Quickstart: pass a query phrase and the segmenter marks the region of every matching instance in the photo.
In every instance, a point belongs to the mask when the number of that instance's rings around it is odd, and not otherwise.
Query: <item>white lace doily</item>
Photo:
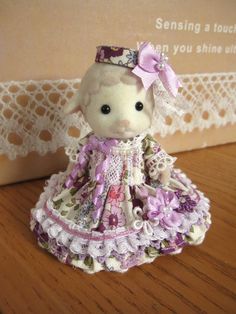
[[[0,83],[0,154],[5,154],[10,159],[14,159],[19,156],[26,156],[30,151],[35,151],[42,155],[51,152],[55,152],[58,148],[66,145],[71,146],[77,145],[78,139],[86,135],[91,130],[80,112],[72,115],[66,115],[63,111],[63,107],[75,93],[79,88],[80,79],[67,80],[61,79],[62,80],[24,81],[13,81]]]
[[[79,88],[80,79],[67,80],[61,79],[62,80],[24,81],[12,81],[0,83],[0,154],[5,154],[8,158],[13,159],[19,156],[26,156],[30,151],[35,151],[42,155],[51,152],[55,152],[59,147],[68,146],[67,153],[78,145],[78,139],[84,136],[91,131],[88,125],[85,121],[81,113],[69,115],[65,115],[62,108]],[[181,108],[185,108],[185,114],[181,116],[173,113],[168,116],[158,114],[158,110],[155,110],[153,122],[152,132],[159,133],[162,137],[177,131],[186,132],[190,132],[195,128],[202,130],[210,127],[214,125],[218,127],[226,125],[228,122],[232,124],[236,122],[236,72],[231,73],[213,73],[191,74],[179,75],[183,85],[182,91],[175,101],[177,106]]]
[[[173,134],[177,131],[184,133],[193,131],[193,129],[197,128],[201,130],[209,128],[212,126],[220,127],[225,125],[228,123],[234,124],[236,121],[236,72],[230,72],[226,73],[202,73],[178,75],[178,76],[182,82],[183,87],[176,99],[168,97],[165,97],[167,93],[163,91],[163,102],[159,102],[159,109],[154,110],[153,124],[152,129],[153,133],[159,133],[162,137]],[[156,101],[158,104],[158,99]]]

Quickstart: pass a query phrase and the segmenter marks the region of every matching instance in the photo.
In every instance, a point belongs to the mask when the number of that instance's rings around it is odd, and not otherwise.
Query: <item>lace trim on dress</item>
[[[139,147],[140,144],[148,133],[149,132],[145,131],[131,139],[123,140],[118,140],[118,144],[112,149],[117,150],[115,149],[123,150],[128,150],[132,148],[133,149],[137,147]]]
[[[177,159],[176,157],[173,157],[167,154],[165,151],[161,150],[154,155],[147,158],[146,164],[149,170],[149,174],[151,178],[156,176],[159,173],[164,171],[168,168],[172,168],[171,167]]]

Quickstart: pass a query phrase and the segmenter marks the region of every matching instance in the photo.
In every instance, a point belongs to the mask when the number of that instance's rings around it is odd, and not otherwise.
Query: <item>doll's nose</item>
[[[129,120],[120,120],[119,122],[118,120],[118,125],[122,127],[128,127],[130,123]]]

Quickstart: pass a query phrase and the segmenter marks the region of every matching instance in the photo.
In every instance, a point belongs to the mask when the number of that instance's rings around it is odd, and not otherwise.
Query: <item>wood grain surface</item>
[[[211,200],[212,225],[203,244],[199,246],[186,247],[181,255],[161,257],[152,263],[136,267],[123,274],[103,272],[93,275],[89,275],[71,267],[60,263],[55,258],[38,247],[34,237],[29,228],[29,214],[43,189],[44,179],[10,185],[0,188],[0,313],[6,314],[11,313],[23,314],[32,313],[67,313],[162,313],[236,313],[236,230],[236,144],[226,145],[178,154],[176,165],[184,170],[196,184]]]

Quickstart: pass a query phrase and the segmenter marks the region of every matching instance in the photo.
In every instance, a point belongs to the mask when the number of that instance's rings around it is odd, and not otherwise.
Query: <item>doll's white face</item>
[[[100,90],[97,94],[92,95],[89,105],[84,108],[85,117],[95,134],[101,137],[104,137],[120,139],[126,139],[134,137],[150,127],[153,108],[153,104],[151,101],[147,101],[146,96],[146,92],[143,88],[139,88],[135,85],[128,85],[121,82],[112,86],[102,86]]]

